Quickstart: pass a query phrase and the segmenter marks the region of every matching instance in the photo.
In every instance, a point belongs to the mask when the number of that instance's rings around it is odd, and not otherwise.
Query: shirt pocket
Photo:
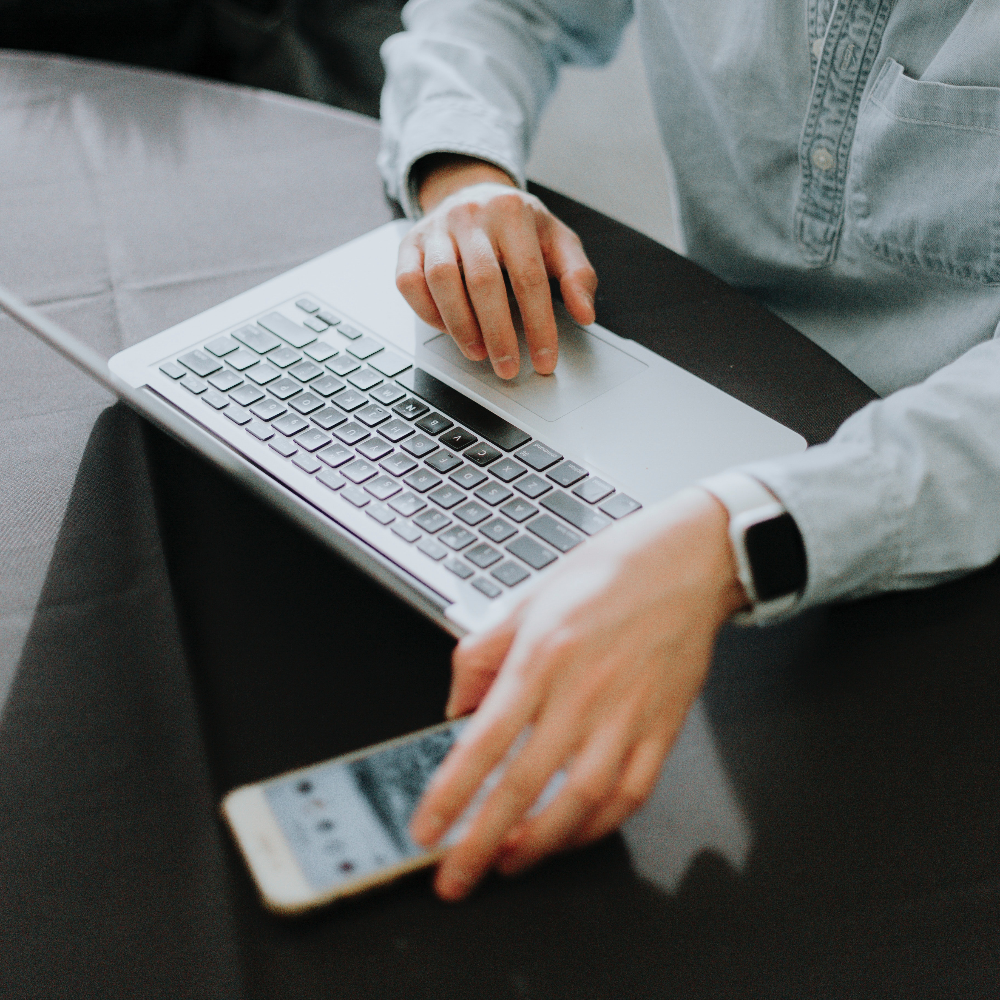
[[[890,58],[878,76],[859,116],[848,176],[848,226],[868,251],[894,264],[926,271],[958,281],[990,285],[1000,283],[1000,88],[950,85],[907,78],[902,65]]]

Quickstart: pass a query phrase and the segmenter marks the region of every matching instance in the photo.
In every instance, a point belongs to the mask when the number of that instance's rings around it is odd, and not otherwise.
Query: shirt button
[[[827,148],[823,146],[818,146],[813,151],[810,158],[814,167],[822,171],[829,171],[835,164],[835,159],[831,151]]]
[[[822,57],[824,46],[824,37],[819,37],[812,42],[811,49],[813,56],[818,59]]]

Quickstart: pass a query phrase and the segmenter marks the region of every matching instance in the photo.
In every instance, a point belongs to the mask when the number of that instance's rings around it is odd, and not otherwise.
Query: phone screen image
[[[333,760],[299,771],[285,779],[270,781],[265,787],[266,799],[289,843],[307,881],[318,891],[329,889],[340,883],[353,882],[426,853],[409,838],[408,823],[430,778],[450,750],[466,721],[461,720],[406,742],[347,761]]]

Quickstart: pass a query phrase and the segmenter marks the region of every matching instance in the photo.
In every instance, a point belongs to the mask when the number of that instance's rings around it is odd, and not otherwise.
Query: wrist
[[[429,212],[450,195],[463,188],[475,184],[493,182],[516,188],[515,183],[507,173],[492,163],[463,155],[446,153],[436,153],[424,157],[415,163],[411,169],[413,188],[422,212]]]

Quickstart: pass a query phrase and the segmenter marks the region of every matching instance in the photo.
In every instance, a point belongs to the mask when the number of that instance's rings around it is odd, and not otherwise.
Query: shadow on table
[[[992,995],[1000,965],[997,935],[1000,841],[997,569],[920,594],[896,595],[811,614],[778,629],[724,632],[702,706],[644,819],[590,849],[561,857],[521,880],[492,880],[466,905],[447,907],[432,898],[426,873],[294,923],[266,915],[214,813],[217,796],[230,787],[425,725],[441,717],[451,640],[214,470],[116,405],[101,416],[88,445],[0,734],[0,991],[6,996],[72,995],[442,997],[975,997]],[[684,869],[671,845],[686,822],[695,855]],[[728,805],[698,814],[699,803],[723,787]]]

